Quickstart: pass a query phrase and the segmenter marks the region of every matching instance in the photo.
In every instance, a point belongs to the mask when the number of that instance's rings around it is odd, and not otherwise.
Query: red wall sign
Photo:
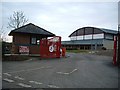
[[[22,53],[29,53],[29,47],[25,46],[19,46],[19,52]]]
[[[43,58],[60,58],[60,54],[61,42],[61,37],[60,36],[56,36],[50,39],[44,39],[40,40],[40,56]]]

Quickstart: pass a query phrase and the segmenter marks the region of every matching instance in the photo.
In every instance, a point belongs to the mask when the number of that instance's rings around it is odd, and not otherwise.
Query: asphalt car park
[[[118,68],[113,65],[112,62],[112,57],[108,56],[102,56],[89,54],[71,53],[67,53],[67,56],[69,56],[65,58],[47,59],[34,59],[23,61],[3,61],[2,64],[2,88],[118,88]]]

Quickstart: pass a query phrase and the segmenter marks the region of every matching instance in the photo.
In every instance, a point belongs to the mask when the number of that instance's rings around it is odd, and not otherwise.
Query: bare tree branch
[[[22,11],[18,11],[16,12],[14,11],[13,15],[8,18],[9,19],[8,26],[10,28],[16,29],[17,28],[22,26],[29,21],[27,20],[29,19],[27,19]]]
[[[2,41],[6,41],[6,37],[5,37],[7,32],[8,31],[6,31],[2,28],[4,28],[3,24],[0,29],[0,38]]]

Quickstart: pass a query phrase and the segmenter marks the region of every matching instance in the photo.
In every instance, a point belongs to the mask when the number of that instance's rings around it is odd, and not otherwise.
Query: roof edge
[[[116,30],[108,29],[95,27],[87,26],[85,27],[79,28],[70,34],[68,37],[71,37],[72,34],[81,29],[88,28],[92,28],[102,30],[104,32],[106,31],[104,30],[112,31],[117,33]],[[109,31],[109,33],[110,33],[110,32]],[[113,32],[113,34],[114,34],[114,33]]]
[[[19,29],[22,28],[23,28],[28,25],[32,25],[45,31],[46,32],[47,32],[53,35],[54,36],[56,35],[48,31],[47,30],[40,27],[32,23],[28,23],[28,24],[22,26],[18,28],[11,30],[9,34],[7,35],[12,36],[14,34],[12,33],[16,33],[14,31]]]

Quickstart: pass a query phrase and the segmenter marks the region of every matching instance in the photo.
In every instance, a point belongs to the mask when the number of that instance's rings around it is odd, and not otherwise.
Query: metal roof
[[[100,28],[103,32],[113,34],[117,34],[118,32],[119,31],[113,30],[108,29]]]
[[[46,30],[31,23],[28,24],[13,30],[9,33],[9,35],[13,35],[13,33],[20,33],[33,34],[43,35],[50,36],[54,36],[56,35]]]
[[[79,30],[81,30],[87,28],[91,28],[100,30],[105,33],[113,34],[117,34],[118,32],[119,31],[108,29],[102,28],[90,27],[83,27],[81,28],[80,28],[71,33],[68,37],[71,37],[71,35]]]
[[[103,39],[94,39],[92,40],[78,40],[66,41],[62,41],[62,45],[84,45],[97,44],[103,44]]]

